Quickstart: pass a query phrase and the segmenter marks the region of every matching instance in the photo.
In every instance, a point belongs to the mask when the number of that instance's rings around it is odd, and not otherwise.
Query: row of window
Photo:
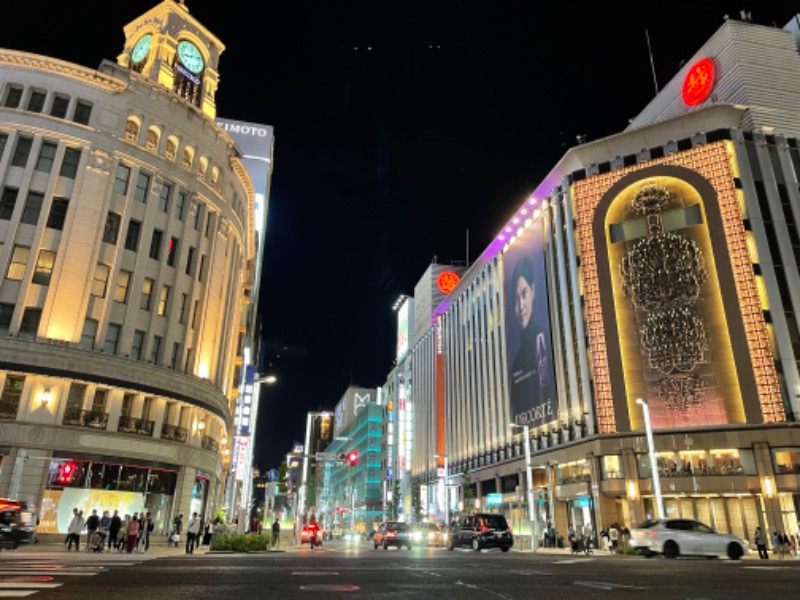
[[[55,164],[58,145],[55,141],[44,141],[40,147],[34,168],[36,172],[51,173]],[[21,135],[17,138],[16,145],[10,162],[11,166],[25,168],[29,160],[34,141],[32,137]],[[81,155],[80,148],[66,148],[59,169],[59,176],[71,179],[75,179]],[[3,156],[8,139],[8,134],[0,133],[0,159]]]
[[[56,118],[66,119],[71,108],[70,119],[77,123],[88,125],[91,116],[93,104],[85,100],[77,99],[73,102],[70,97],[62,93],[49,93],[43,89],[32,87],[27,90],[20,84],[9,84],[5,91],[3,102],[3,107],[15,109],[23,107],[27,111],[37,113],[44,113]]]

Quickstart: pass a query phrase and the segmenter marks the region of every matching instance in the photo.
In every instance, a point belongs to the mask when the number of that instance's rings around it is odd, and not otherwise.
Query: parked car
[[[310,548],[319,547],[322,545],[323,537],[323,533],[317,524],[312,522],[302,528],[300,536],[300,542],[301,546],[305,543],[309,544]]]
[[[460,546],[467,546],[477,551],[487,548],[498,548],[503,552],[508,552],[514,544],[513,535],[505,517],[501,514],[487,513],[480,513],[461,517],[449,528],[446,545],[449,551]]]
[[[736,535],[718,532],[701,522],[692,519],[676,518],[648,520],[631,529],[630,544],[635,551],[647,557],[662,555],[666,558],[672,559],[682,556],[698,556],[715,557],[726,556],[732,560],[738,560],[748,552],[749,543]]]
[[[33,514],[26,502],[12,499],[0,498],[0,549],[15,549],[19,546],[33,542],[35,533],[35,522]]]
[[[410,550],[412,549],[413,537],[413,532],[409,524],[402,522],[391,521],[382,523],[373,535],[373,542],[375,550],[380,546],[385,550],[392,546],[402,549],[404,546]]]
[[[445,532],[439,524],[434,522],[428,522],[417,525],[414,529],[412,536],[415,544],[421,546],[443,547],[445,539]]]

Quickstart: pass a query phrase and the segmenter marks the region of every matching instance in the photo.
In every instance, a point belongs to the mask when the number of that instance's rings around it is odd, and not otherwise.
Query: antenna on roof
[[[469,267],[469,231],[467,227],[466,232],[466,266]]]
[[[747,22],[752,22],[752,13],[749,11],[741,10],[740,13],[741,20]]]
[[[659,91],[657,82],[653,56],[652,51],[648,29],[645,30],[651,67],[656,95],[657,95]]]

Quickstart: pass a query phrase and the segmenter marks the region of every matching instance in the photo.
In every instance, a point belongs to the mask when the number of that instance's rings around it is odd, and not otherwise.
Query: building
[[[411,346],[411,383],[404,392],[414,405],[414,425],[411,476],[428,490],[427,507],[434,503],[433,489],[452,489],[446,501],[449,514],[478,508],[506,512],[515,531],[545,543],[550,525],[563,536],[569,526],[601,529],[615,522],[629,526],[661,513],[694,518],[752,540],[754,529],[797,531],[800,508],[800,335],[797,318],[800,307],[800,191],[800,96],[799,20],[796,16],[784,29],[728,19],[623,132],[570,149],[438,307]],[[648,416],[654,430],[655,472],[645,431]],[[525,445],[532,449],[531,465],[525,465]]]
[[[246,336],[258,262],[255,190],[236,142],[215,120],[219,57],[226,47],[179,3],[165,0],[124,27],[125,44],[115,62],[104,59],[97,70],[38,55],[0,49],[0,173],[2,180],[0,219],[0,493],[32,502],[41,512],[40,532],[65,532],[73,507],[152,512],[159,530],[166,530],[173,513],[212,515],[219,507],[230,460],[228,428],[239,392]]]

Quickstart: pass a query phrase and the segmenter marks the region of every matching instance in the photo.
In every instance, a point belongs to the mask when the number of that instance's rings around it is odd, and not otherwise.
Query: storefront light
[[[763,480],[763,488],[765,496],[770,499],[774,498],[775,492],[774,483],[771,476],[765,476]]]

